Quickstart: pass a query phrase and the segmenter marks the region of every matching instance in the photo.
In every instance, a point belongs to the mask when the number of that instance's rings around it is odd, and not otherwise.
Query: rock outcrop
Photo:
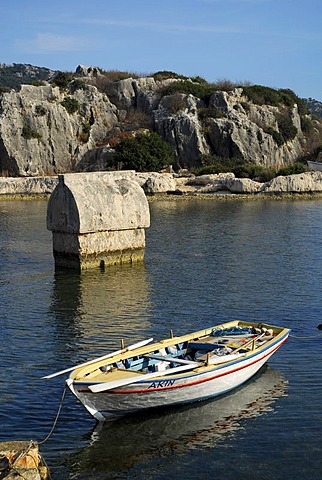
[[[11,176],[29,176],[50,175],[74,170],[86,152],[96,148],[96,143],[104,138],[107,130],[117,125],[117,109],[111,103],[105,94],[99,93],[95,87],[89,85],[76,90],[73,94],[62,93],[58,87],[48,86],[37,87],[24,85],[19,92],[3,93],[0,99],[0,171]]]
[[[21,478],[31,480],[46,480],[50,478],[49,470],[39,452],[39,447],[36,442],[16,441],[9,442],[0,442],[0,478],[3,480],[11,480]]]
[[[294,175],[284,176],[279,176],[268,182],[264,183],[259,182],[246,178],[236,178],[233,173],[226,173],[197,176],[178,176],[177,174],[152,172],[141,173],[131,171],[127,172],[107,172],[106,175],[110,174],[123,177],[135,182],[142,188],[146,195],[163,194],[177,194],[186,195],[219,193],[242,194],[273,194],[322,193],[322,172],[314,171]],[[0,178],[0,196],[46,195],[50,195],[58,183],[58,177],[47,177],[5,178]]]
[[[223,118],[208,119],[209,135],[209,142],[218,156],[226,158],[242,158],[250,163],[270,167],[292,164],[301,155],[302,147],[300,142],[301,134],[301,123],[296,104],[291,113],[293,125],[297,128],[298,134],[295,139],[289,141],[279,146],[268,131],[279,131],[277,119],[279,108],[268,105],[261,106],[247,103],[247,99],[243,94],[242,89],[238,88],[231,92],[220,92],[212,96],[210,104],[226,114]],[[245,110],[245,105],[249,106]]]
[[[301,118],[296,104],[275,106],[255,103],[247,98],[242,87],[228,91],[217,91],[207,100],[185,93],[166,94],[165,88],[180,79],[156,80],[152,77],[130,78],[111,82],[95,67],[78,66],[73,79],[65,89],[48,84],[44,86],[22,85],[20,92],[12,91],[0,94],[0,174],[12,176],[32,176],[49,175],[77,171],[94,171],[107,169],[110,156],[109,139],[116,132],[137,129],[145,122],[173,146],[176,156],[176,167],[189,168],[199,165],[201,156],[218,156],[223,162],[232,158],[242,159],[247,163],[260,165],[264,167],[280,167],[293,164],[308,146],[301,127]],[[286,118],[296,133],[289,138],[281,140],[280,117]],[[133,112],[137,118],[133,122]]]
[[[203,134],[203,129],[198,116],[198,109],[201,104],[200,100],[191,95],[177,94],[176,95],[166,96],[161,99],[157,109],[153,111],[156,130],[166,141],[172,145],[176,153],[177,163],[182,167],[192,167],[201,155],[210,153],[210,149]]]
[[[210,175],[198,177],[189,180],[188,184],[195,187],[195,192],[202,193],[216,193],[225,192],[237,194],[286,194],[309,193],[318,193],[322,192],[322,172],[315,171],[285,176],[279,176],[268,182],[264,183],[257,182],[247,178],[236,178],[232,173],[228,174]]]
[[[51,194],[51,193],[58,183],[58,178],[55,176],[51,177],[0,177],[0,195],[16,196],[20,195],[21,196],[27,195],[31,196],[36,195],[47,195]]]
[[[285,176],[279,176],[275,178],[271,181],[264,185],[262,191],[265,193],[309,193],[322,192],[322,172],[317,171],[313,171],[300,174]]]

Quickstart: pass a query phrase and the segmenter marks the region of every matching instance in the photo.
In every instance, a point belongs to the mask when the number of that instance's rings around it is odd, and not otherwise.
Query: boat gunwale
[[[168,369],[167,374],[157,377],[157,381],[174,380],[183,380],[202,375],[206,373],[219,372],[219,374],[214,377],[201,380],[200,382],[210,381],[223,375],[233,373],[234,370],[220,373],[223,369],[231,368],[234,365],[248,363],[235,371],[245,368],[250,365],[248,361],[253,359],[275,346],[272,351],[273,354],[287,339],[290,333],[290,329],[266,324],[261,324],[262,326],[281,330],[278,334],[266,342],[236,358],[219,364],[204,364],[199,366],[193,367],[189,373],[185,372],[171,374]],[[80,387],[87,387],[94,384],[105,383],[105,381],[98,381],[93,379],[93,381],[81,381],[73,378],[75,386]],[[120,393],[137,393],[132,389],[122,390],[122,387],[111,390],[107,390],[105,393],[115,394]],[[134,378],[131,385],[138,385],[151,384],[153,378],[145,380],[143,379],[136,382]],[[177,385],[175,388],[181,388],[186,386],[193,385],[193,383]],[[251,322],[244,322],[244,326],[259,326],[257,323],[251,325]],[[174,337],[168,340],[181,339],[187,337],[186,336]],[[136,373],[143,373],[141,372],[131,371],[134,377]],[[205,330],[212,331],[218,326]],[[268,353],[261,358],[264,358],[272,353]],[[86,390],[86,393],[94,393],[89,390]],[[133,355],[134,350],[128,353]],[[152,346],[160,344],[158,342],[152,345]],[[199,331],[189,335],[190,337]],[[165,389],[169,389],[169,387],[162,387]],[[149,389],[150,393],[154,390]],[[164,343],[161,344],[164,348]],[[148,350],[151,351],[151,346]],[[261,359],[258,359],[254,364]],[[228,326],[224,324],[225,328]]]

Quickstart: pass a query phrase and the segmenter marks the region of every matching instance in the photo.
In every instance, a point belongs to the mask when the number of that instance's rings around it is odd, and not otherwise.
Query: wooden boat
[[[312,161],[307,161],[307,163],[309,170],[316,171],[322,171],[322,162]]]
[[[94,418],[99,421],[140,411],[147,409],[194,402],[224,394],[241,385],[253,376],[267,361],[270,357],[287,339],[290,333],[289,329],[266,324],[260,324],[236,320],[203,330],[177,337],[170,337],[154,343],[149,339],[83,364],[43,377],[49,378],[71,371],[70,377],[65,381],[72,392]]]

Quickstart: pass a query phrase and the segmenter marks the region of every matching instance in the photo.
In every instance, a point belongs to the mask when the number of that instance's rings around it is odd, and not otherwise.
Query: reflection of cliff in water
[[[75,468],[84,475],[94,470],[98,473],[120,472],[148,460],[155,458],[185,453],[194,448],[207,448],[212,447],[232,435],[243,427],[247,428],[246,420],[274,410],[273,405],[277,399],[285,395],[287,383],[280,373],[265,365],[259,373],[243,387],[231,394],[210,401],[197,403],[186,407],[165,409],[139,415],[123,418],[112,423],[106,423],[99,425],[92,433],[90,439],[91,445],[72,458]]]
[[[112,267],[107,271],[86,271],[81,274],[73,272],[60,272],[55,274],[55,279],[51,305],[49,313],[53,316],[55,330],[54,334],[55,340],[62,344],[72,343],[74,350],[93,347],[94,352],[101,343],[104,349],[118,347],[120,338],[139,338],[147,328],[147,321],[150,309],[149,288],[144,264],[136,264]]]

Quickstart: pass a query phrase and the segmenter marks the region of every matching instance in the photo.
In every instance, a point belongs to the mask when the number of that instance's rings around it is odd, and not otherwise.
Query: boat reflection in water
[[[232,435],[241,428],[247,428],[245,420],[256,417],[266,412],[273,411],[273,405],[279,397],[286,396],[287,382],[279,372],[266,365],[247,383],[241,388],[233,393],[213,400],[179,408],[169,408],[122,418],[113,422],[105,422],[98,425],[91,434],[89,446],[73,456],[73,463],[72,470],[76,469],[83,476],[95,470],[97,474],[101,473],[126,471],[138,464],[155,458],[185,453],[191,449],[212,447]]]

